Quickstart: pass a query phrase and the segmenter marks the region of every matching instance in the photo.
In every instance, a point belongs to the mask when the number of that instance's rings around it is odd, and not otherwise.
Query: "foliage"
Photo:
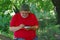
[[[39,30],[37,30],[37,33],[38,35],[41,40],[45,40],[45,39],[48,40],[49,39],[49,40],[55,40],[54,33],[56,33],[59,34],[60,32],[59,32],[58,26],[55,25],[56,24],[56,15],[54,11],[54,7],[51,1],[51,0],[33,0],[33,1],[32,0],[0,0],[0,33],[4,35],[6,35],[12,38],[13,38],[13,33],[9,31],[9,24],[12,16],[11,16],[11,13],[13,13],[15,11],[13,9],[14,8],[14,4],[18,8],[19,11],[22,4],[24,3],[28,4],[30,6],[30,9],[32,13],[34,13],[36,16],[39,22]],[[8,10],[10,10],[8,11]],[[7,11],[7,12],[6,11]],[[6,13],[6,14],[5,14]],[[51,33],[50,33],[51,32]],[[40,35],[40,36],[39,35]]]
[[[60,33],[60,30],[59,32],[60,29],[59,29],[60,25],[49,25],[49,27],[44,27],[46,28],[42,31],[43,30],[40,30],[40,34],[39,39],[42,40],[58,40],[60,36],[59,37]]]

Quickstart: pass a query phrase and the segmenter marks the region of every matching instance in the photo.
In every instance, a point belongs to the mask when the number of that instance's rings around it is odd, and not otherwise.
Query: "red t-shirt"
[[[23,24],[27,26],[33,26],[37,25],[38,27],[38,22],[35,15],[31,13],[28,14],[30,15],[26,18],[22,18],[20,14],[21,13],[16,13],[18,14],[15,14],[12,18],[10,22],[10,27],[16,26],[14,27],[16,27],[20,25],[21,24]],[[36,37],[36,30],[32,30],[31,28],[31,30],[27,30],[23,28],[19,30],[15,32],[14,31],[14,36],[17,38],[24,38],[30,40],[31,40]]]

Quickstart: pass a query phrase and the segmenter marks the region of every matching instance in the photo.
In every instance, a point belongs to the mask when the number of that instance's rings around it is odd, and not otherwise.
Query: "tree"
[[[56,8],[57,14],[57,24],[60,24],[60,0],[52,0],[53,3]]]

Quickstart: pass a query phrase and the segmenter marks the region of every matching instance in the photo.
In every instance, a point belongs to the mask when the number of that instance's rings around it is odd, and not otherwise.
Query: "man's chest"
[[[34,20],[30,18],[23,19],[19,18],[19,20],[17,20],[18,25],[23,24],[27,26],[32,26],[34,24]]]

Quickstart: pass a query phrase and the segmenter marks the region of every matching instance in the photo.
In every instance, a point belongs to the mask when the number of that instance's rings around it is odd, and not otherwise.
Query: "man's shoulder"
[[[18,18],[19,14],[20,13],[17,13],[13,15],[12,18]]]
[[[14,17],[15,16],[17,16],[21,13],[15,13]]]
[[[30,15],[34,16],[35,14],[34,13],[30,13]]]
[[[31,13],[29,14],[33,17],[37,16],[33,13]]]

